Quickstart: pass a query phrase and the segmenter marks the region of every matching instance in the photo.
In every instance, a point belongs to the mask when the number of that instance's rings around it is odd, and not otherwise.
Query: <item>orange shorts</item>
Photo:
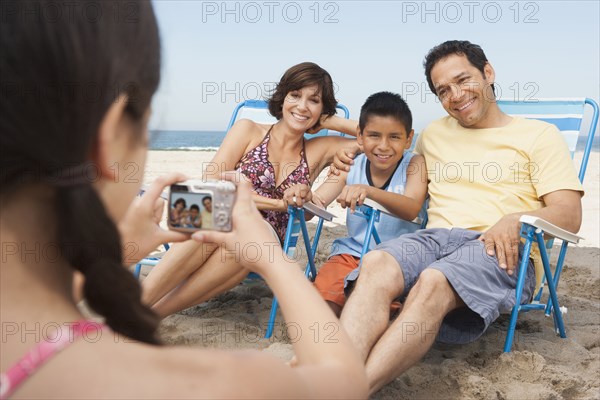
[[[314,284],[324,300],[332,302],[343,308],[347,299],[344,292],[344,281],[346,276],[353,270],[359,266],[360,258],[347,254],[339,254],[333,256],[326,261],[318,271]],[[390,312],[393,313],[402,308],[401,303],[395,301],[391,303]]]
[[[339,254],[333,256],[326,261],[319,270],[315,280],[315,285],[320,294],[326,301],[330,301],[343,307],[346,301],[344,293],[344,280],[347,275],[359,265],[360,258],[347,254]]]

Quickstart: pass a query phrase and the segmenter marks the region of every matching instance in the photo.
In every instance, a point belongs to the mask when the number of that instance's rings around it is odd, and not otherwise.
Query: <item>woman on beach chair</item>
[[[123,264],[125,250],[135,243],[135,253],[126,256],[140,259],[161,242],[187,240],[185,234],[160,230],[155,217],[161,190],[185,177],[178,175],[158,179],[141,198],[133,202],[142,182],[148,141],[147,127],[152,96],[158,86],[160,74],[159,33],[151,2],[135,1],[136,23],[113,17],[113,2],[93,2],[101,17],[91,23],[84,13],[71,13],[69,18],[24,18],[19,14],[7,15],[0,28],[1,68],[2,88],[7,83],[26,90],[2,90],[0,94],[0,144],[2,155],[0,232],[2,239],[2,258],[0,283],[2,339],[0,346],[0,400],[11,397],[26,398],[300,398],[367,397],[365,372],[343,329],[336,331],[335,342],[315,342],[311,335],[305,334],[292,344],[300,362],[296,368],[288,368],[283,361],[264,353],[162,347],[155,333],[160,319],[140,301],[140,286]],[[241,266],[262,275],[278,296],[285,315],[306,333],[316,323],[323,327],[337,320],[297,268],[290,268],[281,251],[263,248],[262,257],[240,258]],[[269,241],[272,235],[256,209],[249,184],[241,181],[233,211],[232,233],[204,232],[197,240],[220,243],[228,248]],[[84,319],[72,297],[73,272],[80,271],[85,277],[84,293],[90,307],[105,318],[105,324]],[[94,82],[100,90],[96,101],[89,101],[88,93],[72,84]],[[50,99],[40,101],[40,93],[53,94]],[[135,177],[129,176],[131,165],[138,167]],[[69,96],[58,90],[69,85]]]
[[[336,103],[331,75],[316,64],[305,62],[292,67],[285,72],[269,101],[269,111],[278,121],[272,125],[260,124],[247,119],[238,120],[230,130],[206,171],[205,178],[214,178],[224,171],[238,170],[252,183],[255,194],[254,200],[278,242],[283,243],[289,216],[286,212],[288,205],[300,205],[310,197],[310,187],[321,171],[330,164],[337,150],[355,141],[336,136],[318,137],[305,140],[304,133],[318,131],[321,119],[335,115]],[[203,302],[238,285],[249,274],[234,257],[227,257],[225,252],[215,246],[202,246],[192,241],[173,246],[143,282],[143,300],[163,317]],[[335,128],[337,121],[344,123],[342,118],[333,118],[327,123]]]

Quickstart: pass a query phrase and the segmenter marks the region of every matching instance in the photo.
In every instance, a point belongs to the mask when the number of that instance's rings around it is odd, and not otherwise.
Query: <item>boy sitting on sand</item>
[[[380,220],[375,225],[382,242],[421,228],[418,224],[410,222],[425,211],[423,206],[427,193],[427,178],[424,157],[407,151],[411,146],[413,137],[412,116],[409,107],[399,95],[388,92],[379,92],[370,96],[362,106],[357,131],[357,141],[363,153],[355,158],[354,163],[349,172],[342,171],[339,176],[330,176],[313,194],[312,199],[314,203],[323,207],[332,202],[336,198],[343,208],[348,208],[346,223],[349,236],[334,240],[332,252],[328,260],[320,269],[315,282],[316,287],[338,317],[345,303],[344,288],[344,278],[359,265],[361,251],[367,228],[367,220],[353,214],[356,206],[362,204],[366,198],[376,201],[399,218],[382,213]],[[374,246],[373,240],[370,247]]]

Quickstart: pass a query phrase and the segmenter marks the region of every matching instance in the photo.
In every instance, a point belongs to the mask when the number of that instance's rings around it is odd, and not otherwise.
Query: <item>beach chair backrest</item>
[[[502,99],[497,102],[502,111],[510,115],[533,119],[541,120],[555,125],[562,134],[566,142],[572,158],[575,153],[579,136],[586,137],[587,141],[579,170],[579,180],[583,182],[598,119],[598,106],[593,100],[584,98],[574,99],[566,99],[507,100]],[[589,130],[585,135],[580,132],[586,104],[591,106],[594,112],[590,125]]]
[[[268,112],[268,102],[261,100],[247,100],[238,104],[234,110],[227,129],[228,132],[235,122],[240,119],[248,119],[261,124],[273,124],[278,121]]]
[[[584,98],[562,98],[560,99],[511,100],[501,99],[497,102],[501,110],[509,115],[516,116],[544,121],[555,125],[561,133],[566,142],[572,158],[576,150],[579,137],[586,137],[586,144],[579,168],[578,173],[579,180],[583,183],[586,169],[598,119],[598,106],[593,100]],[[586,104],[590,105],[593,110],[592,120],[588,131],[585,136],[580,132]],[[555,242],[551,239],[547,241],[546,247],[550,250]]]

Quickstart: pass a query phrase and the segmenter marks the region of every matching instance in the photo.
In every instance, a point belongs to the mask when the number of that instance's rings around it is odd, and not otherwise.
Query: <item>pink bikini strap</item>
[[[82,336],[102,330],[104,325],[96,322],[85,320],[81,320],[73,323],[62,325],[56,333],[56,336],[52,338],[46,338],[23,356],[19,361],[14,364],[4,373],[0,374],[0,400],[8,399],[20,385],[24,382],[51,358],[66,347]],[[94,342],[99,338],[95,335]]]

